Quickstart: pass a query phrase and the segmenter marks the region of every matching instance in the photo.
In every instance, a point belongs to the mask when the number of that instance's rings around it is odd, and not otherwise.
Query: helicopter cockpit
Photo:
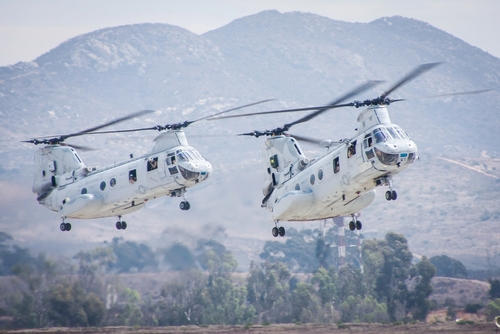
[[[193,148],[183,148],[176,150],[176,154],[178,165],[179,170],[183,178],[188,181],[195,181],[197,182],[202,179],[205,179],[211,171],[211,167],[209,163],[202,157],[200,153]]]
[[[178,149],[176,152],[177,158],[179,162],[200,161],[205,161],[205,160],[196,150],[191,148],[186,148],[188,149]]]
[[[409,164],[413,162],[416,157],[416,146],[406,133],[397,125],[392,124],[390,125],[380,126],[376,128],[369,134],[365,135],[364,142],[364,146],[366,157],[370,160],[376,157],[383,165],[401,165],[401,163]]]

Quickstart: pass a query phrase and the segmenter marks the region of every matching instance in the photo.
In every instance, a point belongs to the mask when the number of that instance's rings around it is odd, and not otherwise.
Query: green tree
[[[289,285],[289,281],[291,276],[290,272],[284,263],[280,262],[266,262],[259,265],[252,262],[250,266],[250,271],[247,280],[247,300],[254,308],[258,316],[257,323],[270,322],[275,322],[277,323],[290,321],[290,302],[291,298]]]
[[[494,317],[500,316],[500,298],[498,298],[493,300],[489,303],[488,304],[486,308],[487,319],[488,321],[492,321],[496,318]]]
[[[299,282],[296,287],[292,294],[292,312],[291,317],[296,321],[304,323],[315,322],[317,318],[319,307],[319,300],[314,292],[314,287],[310,284],[303,282]]]
[[[389,319],[387,312],[387,306],[383,303],[378,303],[376,299],[371,296],[363,297],[359,296],[350,296],[340,305],[341,313],[341,320],[344,322],[354,322],[358,323],[371,322],[387,322]]]
[[[164,262],[168,265],[171,270],[176,271],[182,271],[195,268],[196,264],[194,255],[192,254],[188,247],[180,243],[176,243],[173,245],[164,252]]]
[[[500,280],[496,279],[490,279],[489,281],[490,285],[489,296],[490,299],[495,299],[500,298]]]
[[[277,241],[269,241],[265,243],[263,251],[260,256],[263,260],[271,262],[283,262],[292,272],[307,272],[312,273],[319,267],[317,259],[315,255],[316,241],[319,236],[319,230],[303,230],[299,232],[293,228],[287,229],[287,237],[285,243]]]
[[[69,283],[59,284],[51,288],[48,300],[50,305],[49,318],[56,326],[71,327],[80,327],[88,325],[88,319],[83,306],[85,299],[85,292],[77,282],[73,283]]]
[[[436,276],[458,278],[467,278],[468,274],[467,270],[461,261],[452,258],[445,255],[440,255],[438,256],[430,257],[429,261],[435,266],[436,270]]]
[[[95,249],[87,252],[81,251],[76,254],[73,258],[78,261],[78,272],[80,284],[85,291],[100,294],[103,287],[103,278],[105,274],[109,272],[115,263],[116,257],[111,247],[99,247]]]
[[[82,306],[87,317],[88,325],[95,327],[100,325],[104,317],[106,310],[105,306],[101,299],[97,295],[92,292],[90,292],[86,297],[84,301]]]
[[[395,321],[400,316],[404,315],[405,307],[404,307],[408,294],[408,290],[406,284],[406,280],[410,278],[410,274],[412,255],[408,248],[407,241],[403,235],[391,232],[386,234],[385,240],[374,240],[370,242],[365,242],[363,246],[363,254],[368,255],[364,257],[367,270],[367,285],[372,292],[376,295],[378,302],[386,304],[389,316],[391,321]]]
[[[16,325],[20,327],[43,327],[47,325],[48,321],[48,316],[49,306],[47,300],[50,287],[56,282],[57,273],[56,269],[57,265],[40,254],[37,261],[41,264],[38,267],[31,264],[15,264],[11,269],[17,279],[21,283],[22,295],[14,298],[15,320]],[[31,322],[34,316],[35,325]]]
[[[114,265],[118,272],[125,273],[136,271],[140,272],[145,270],[147,267],[150,270],[156,270],[158,266],[155,256],[150,247],[143,243],[139,244],[132,241],[127,241],[123,242],[123,238],[114,237],[111,246],[117,259]]]
[[[436,270],[433,264],[424,256],[417,265],[418,275],[415,279],[416,284],[413,290],[409,292],[407,303],[407,311],[412,311],[413,319],[423,321],[425,320],[430,310],[430,302],[428,298],[432,293],[433,289],[431,283],[431,281],[435,274]]]
[[[318,238],[316,242],[315,255],[318,262],[321,267],[325,268],[329,267],[331,256],[331,249],[330,244],[327,243],[324,238],[320,237],[321,238]]]

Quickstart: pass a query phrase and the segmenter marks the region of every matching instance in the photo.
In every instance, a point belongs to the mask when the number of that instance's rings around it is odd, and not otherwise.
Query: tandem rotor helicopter
[[[190,204],[185,197],[187,189],[207,180],[212,171],[212,165],[194,148],[189,146],[183,129],[193,123],[221,114],[266,102],[271,100],[264,100],[216,113],[193,121],[142,128],[122,130],[97,131],[106,127],[137,117],[154,112],[154,110],[143,110],[89,129],[52,138],[41,138],[28,140],[23,142],[45,145],[34,153],[34,180],[32,190],[37,196],[37,201],[52,211],[58,212],[62,219],[60,231],[71,231],[71,224],[65,220],[69,218],[84,219],[91,219],[117,216],[116,229],[121,230],[127,229],[127,224],[121,216],[141,209],[147,201],[164,196],[181,197],[180,210],[190,210]],[[87,167],[74,149],[86,150],[90,148],[67,144],[63,142],[68,138],[87,135],[131,132],[148,130],[164,131],[154,139],[155,143],[151,151],[146,154],[121,162],[103,168]]]
[[[431,63],[418,66],[377,98],[363,101],[343,102],[377,85],[381,81],[371,81],[361,85],[325,106],[270,111],[218,117],[207,119],[212,120],[268,114],[317,110],[295,121],[271,130],[248,132],[239,135],[256,137],[268,136],[264,143],[262,151],[265,167],[264,198],[261,206],[270,211],[275,225],[272,229],[272,236],[285,236],[285,228],[279,224],[283,221],[310,221],[351,215],[352,219],[349,224],[350,231],[362,229],[362,223],[357,218],[357,213],[372,203],[375,197],[375,188],[379,186],[389,186],[384,196],[388,201],[396,200],[398,196],[393,184],[393,176],[405,170],[418,158],[417,146],[402,128],[391,122],[387,108],[389,104],[408,99],[389,99],[389,94],[413,79],[441,63]],[[367,107],[359,113],[357,133],[353,137],[337,141],[327,140],[321,141],[299,136],[293,136],[285,133],[294,125],[309,121],[328,110],[342,107]],[[325,155],[312,159],[307,159],[297,140],[301,140],[316,143],[327,149]],[[428,97],[483,93],[487,90],[436,95]]]

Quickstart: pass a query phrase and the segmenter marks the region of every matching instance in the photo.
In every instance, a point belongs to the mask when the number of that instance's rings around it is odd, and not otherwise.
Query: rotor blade
[[[97,149],[85,146],[75,145],[74,144],[60,143],[61,146],[66,146],[71,147],[80,151],[93,151],[97,150]]]
[[[330,109],[342,107],[348,105],[339,105],[339,103],[349,99],[357,94],[361,93],[371,88],[376,85],[380,84],[383,81],[369,81],[364,83],[335,100],[330,103],[329,105],[299,119],[291,123],[286,124],[284,127],[289,128],[294,125],[308,121],[313,118],[318,116],[322,113]]]
[[[317,145],[319,145],[323,140],[318,139],[304,136],[292,134],[289,134],[289,136],[290,136],[300,141],[301,141]]]
[[[309,143],[319,145],[325,140],[323,140],[315,138],[298,135],[292,134],[288,134],[292,137],[298,140]],[[328,141],[332,144],[345,144],[345,142],[341,141]]]
[[[409,73],[406,75],[390,88],[386,91],[380,96],[383,99],[387,97],[390,93],[397,89],[411,80],[440,64],[441,64],[441,62],[437,62],[435,63],[431,63],[423,64],[418,66]]]
[[[260,115],[280,113],[284,113],[304,111],[315,110],[322,110],[324,111],[330,109],[351,106],[351,103],[345,104],[337,104],[343,101],[382,82],[383,81],[368,81],[368,82],[358,87],[354,90],[346,94],[340,98],[334,101],[327,105],[288,109],[276,110],[260,112],[249,113],[238,115],[234,115],[211,118],[206,119],[209,121],[230,118],[234,118],[251,116]]]
[[[317,106],[300,108],[290,109],[277,110],[260,112],[249,113],[237,115],[223,116],[221,117],[209,118],[206,120],[210,121],[229,118],[234,118],[251,116],[260,115],[270,114],[281,113],[285,113],[303,111],[317,110],[323,108],[331,108],[331,106],[327,105],[325,106]],[[343,106],[349,106],[349,104],[344,104],[346,105],[340,105]]]
[[[268,99],[264,100],[248,104],[237,107],[223,111],[210,115],[191,121],[188,123],[193,123],[198,121],[211,118],[215,116],[223,114],[228,112],[237,110],[241,109],[255,105],[271,101],[273,101],[276,99]]]
[[[131,114],[114,120],[85,130],[78,132],[66,135],[61,136],[59,139],[64,140],[68,138],[73,137],[84,135],[90,132],[91,132],[119,123],[124,121],[150,113],[155,112],[155,110],[142,110]]]
[[[90,132],[86,134],[102,134],[121,133],[132,132],[139,131],[154,130],[158,130],[156,126],[153,127],[143,128],[128,129],[120,130],[114,130],[102,131]]]
[[[494,90],[495,89],[486,89],[484,90],[468,91],[452,93],[440,94],[436,95],[419,97],[413,98],[408,98],[391,100],[391,103],[396,102],[409,100],[413,100],[431,98],[460,95],[467,95],[478,94]]]

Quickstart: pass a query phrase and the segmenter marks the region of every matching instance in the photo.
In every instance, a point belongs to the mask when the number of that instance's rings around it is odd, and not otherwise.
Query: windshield
[[[386,134],[383,133],[381,129],[376,129],[373,131],[373,135],[375,139],[376,143],[386,142],[387,138]]]
[[[180,149],[182,150],[177,150],[176,152],[178,159],[179,162],[186,162],[190,160],[194,160],[187,151]]]

